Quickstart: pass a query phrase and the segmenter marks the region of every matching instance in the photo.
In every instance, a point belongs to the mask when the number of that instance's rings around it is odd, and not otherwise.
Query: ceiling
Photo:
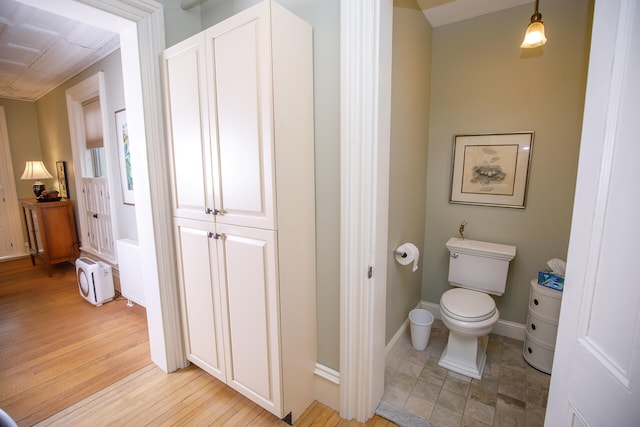
[[[119,34],[82,23],[29,6],[13,0],[0,0],[0,97],[29,101],[35,101],[56,87],[114,51],[119,47]],[[534,0],[417,0],[418,4],[433,27],[436,27],[532,2]]]
[[[67,80],[119,48],[119,35],[108,31],[81,23],[11,0],[0,0],[0,97],[30,101],[34,101]]]

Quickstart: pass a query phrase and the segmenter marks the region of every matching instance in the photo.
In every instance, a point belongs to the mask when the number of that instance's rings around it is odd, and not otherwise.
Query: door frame
[[[340,242],[341,260],[340,273],[340,414],[342,418],[364,422],[371,418],[384,392],[384,375],[386,304],[389,179],[391,100],[391,73],[393,0],[342,0],[341,5],[340,75],[341,85],[341,219]]]
[[[70,88],[66,92],[66,100],[70,133],[76,190],[77,198],[78,221],[80,225],[80,242],[84,241],[91,229],[87,219],[87,212],[89,208],[86,197],[84,179],[89,177],[85,176],[85,168],[88,163],[84,156],[86,152],[86,132],[84,124],[84,117],[83,104],[97,97],[99,98],[103,132],[103,143],[107,174],[106,179],[109,194],[114,195],[113,184],[114,177],[108,174],[113,170],[113,164],[118,161],[112,158],[111,142],[109,138],[107,110],[106,90],[104,72],[100,71],[87,78]],[[90,244],[83,245],[80,249],[112,263],[118,263],[113,243],[114,252],[110,254],[101,252]],[[112,241],[116,242],[116,229],[113,225],[117,223],[117,214],[114,197],[109,196],[108,206],[109,205]]]

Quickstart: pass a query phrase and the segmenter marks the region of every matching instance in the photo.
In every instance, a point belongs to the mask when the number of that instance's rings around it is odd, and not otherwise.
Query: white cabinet
[[[561,302],[562,292],[538,284],[536,280],[532,280],[530,286],[531,286],[529,303],[529,310],[526,334],[523,350],[523,355],[526,361],[534,367],[550,375],[553,361]]]
[[[289,416],[293,422],[314,400],[314,372],[316,360],[315,245],[315,195],[314,172],[312,48],[311,27],[276,3],[264,1],[166,50],[163,54],[166,122],[169,147],[175,233],[186,348],[188,359],[281,418]]]

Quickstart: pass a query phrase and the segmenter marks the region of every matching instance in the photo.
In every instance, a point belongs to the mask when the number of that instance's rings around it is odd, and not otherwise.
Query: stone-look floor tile
[[[470,417],[465,414],[462,420],[461,427],[491,427],[494,425],[492,424],[486,424],[482,422]]]
[[[431,417],[430,421],[440,427],[458,427],[461,425],[462,417],[462,413],[458,413],[439,404],[437,404],[434,409]]]
[[[469,417],[476,420],[489,425],[493,424],[495,412],[495,405],[488,405],[478,401],[470,399],[466,403],[464,413],[465,417]]]
[[[499,393],[497,400],[495,413],[494,424],[496,426],[505,427],[526,426],[526,412],[525,410],[526,406],[524,402],[506,395]]]
[[[425,365],[419,377],[419,380],[424,381],[441,386],[442,386],[447,375],[447,370],[438,366],[434,367]]]
[[[525,371],[524,367],[512,366],[502,366],[500,372],[500,381],[507,380],[505,381],[525,383]]]
[[[426,351],[418,351],[412,348],[407,353],[402,362],[407,362],[422,366],[424,366],[425,362],[428,360],[429,356]]]
[[[408,332],[399,339],[387,356],[385,375],[385,391],[384,400],[415,415],[428,419],[441,427],[452,426],[477,427],[496,426],[513,426],[542,427],[548,395],[550,376],[537,370],[526,363],[522,357],[522,342],[495,335],[490,335],[487,353],[487,363],[481,380],[475,380],[446,370],[437,364],[448,339],[448,331],[440,321],[436,321],[433,326],[428,347],[422,352],[413,349]],[[454,410],[460,408],[461,399],[465,401],[463,411]],[[421,366],[419,376],[414,377]],[[493,410],[493,421],[489,421]]]
[[[440,393],[437,402],[438,404],[443,406],[456,412],[463,413],[465,408],[466,402],[466,395],[462,395],[443,389]]]
[[[417,378],[398,372],[396,372],[392,377],[389,382],[389,386],[393,387],[410,392],[417,382]]]
[[[398,388],[387,385],[385,385],[384,393],[382,399],[383,400],[397,407],[402,408],[406,402],[409,396],[409,392]]]
[[[541,407],[546,407],[547,403],[548,395],[548,388],[543,386],[535,385],[527,385],[526,390],[526,400],[527,404],[529,404]]]
[[[428,382],[422,381],[418,381],[410,394],[415,396],[436,403],[442,387]]]
[[[412,414],[419,416],[427,420],[431,417],[435,404],[434,402],[423,399],[414,395],[410,395],[402,408],[406,410]]]
[[[497,380],[489,379],[484,379],[479,381],[477,380],[473,380],[470,386],[469,395],[469,399],[477,401],[490,406],[495,407],[497,398],[498,383]]]
[[[423,369],[423,365],[421,364],[419,365],[405,360],[397,367],[397,372],[416,378],[419,377]]]
[[[526,417],[527,427],[543,427],[544,423],[545,415],[546,411],[546,407],[544,407],[533,405],[527,402],[526,407]]]
[[[469,390],[471,382],[471,378],[452,372],[448,372],[445,381],[442,388],[451,391],[458,394],[464,395],[466,396]]]
[[[506,395],[521,401],[526,401],[527,395],[526,386],[524,382],[518,381],[505,380],[501,379],[498,386],[498,393],[501,394]]]

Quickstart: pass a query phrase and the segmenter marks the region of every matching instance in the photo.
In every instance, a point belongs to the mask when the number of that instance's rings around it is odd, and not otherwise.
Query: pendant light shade
[[[544,26],[541,15],[538,11],[538,6],[539,0],[536,0],[535,5],[535,11],[531,18],[530,23],[526,29],[524,39],[521,45],[521,48],[533,48],[541,46],[545,44],[547,40],[545,33]]]

